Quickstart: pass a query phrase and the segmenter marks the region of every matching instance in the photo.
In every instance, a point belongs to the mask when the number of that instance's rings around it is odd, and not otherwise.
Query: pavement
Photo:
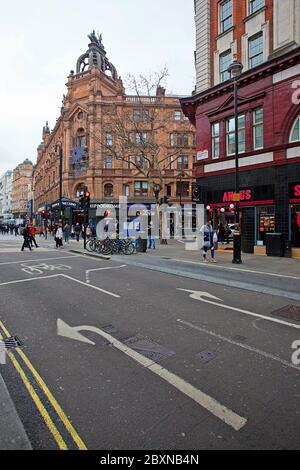
[[[30,442],[14,405],[8,391],[0,371],[0,410],[1,420],[0,431],[0,451],[5,450],[31,450],[32,448]]]
[[[202,265],[200,253],[187,251],[182,243],[174,242],[145,254],[102,259],[83,255],[81,243],[71,242],[69,247],[59,250],[53,249],[53,241],[38,241],[43,249],[20,253],[20,241],[0,238],[0,332],[2,336],[17,335],[24,345],[11,352],[13,358],[0,370],[12,401],[33,449],[157,450],[248,449],[299,449],[300,423],[299,419],[300,369],[297,359],[300,355],[293,347],[300,339],[300,300],[296,298],[299,292],[300,266],[297,260],[250,258],[245,255],[243,265],[234,270],[228,253],[217,254],[218,265]],[[4,429],[0,421],[0,436]]]

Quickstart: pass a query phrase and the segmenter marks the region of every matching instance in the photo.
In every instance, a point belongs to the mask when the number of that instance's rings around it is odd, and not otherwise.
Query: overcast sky
[[[195,81],[194,59],[195,39],[193,0],[54,0],[47,2],[36,0],[12,0],[1,3],[0,30],[0,56],[1,60],[0,77],[0,175],[8,169],[12,169],[26,158],[36,161],[36,149],[41,140],[42,127],[47,119],[52,129],[60,112],[62,96],[66,91],[65,84],[70,70],[75,69],[77,58],[88,49],[88,41],[87,35],[94,29],[103,34],[103,42],[109,59],[115,66],[124,80],[129,73],[138,74],[161,70],[165,65],[169,68],[168,92],[183,95],[189,95],[194,87]]]

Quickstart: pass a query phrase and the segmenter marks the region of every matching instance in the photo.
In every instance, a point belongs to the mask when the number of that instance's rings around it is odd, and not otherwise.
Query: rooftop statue
[[[102,40],[102,34],[99,34],[98,32],[98,37],[95,31],[94,29],[93,32],[87,37],[90,39],[91,43],[94,43],[98,45],[99,47],[103,47]]]

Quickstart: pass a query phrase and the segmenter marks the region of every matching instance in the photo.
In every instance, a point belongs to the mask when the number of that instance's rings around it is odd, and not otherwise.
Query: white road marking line
[[[300,325],[299,325],[281,320],[249,311],[233,307],[208,300],[205,299],[204,296],[210,298],[218,300],[220,303],[224,301],[208,293],[178,288],[177,290],[186,292],[190,293],[190,298],[222,308],[234,311],[258,318],[275,323],[287,326],[296,329],[300,330]]]
[[[76,332],[77,334],[81,331],[92,331],[100,335],[106,340],[115,348],[123,353],[148,370],[149,370],[164,380],[197,403],[216,417],[231,427],[236,431],[238,431],[246,425],[247,420],[221,404],[213,398],[204,393],[183,379],[127,346],[109,334],[96,327],[84,326],[71,328],[59,319],[57,323],[58,331],[59,335],[68,337],[72,337],[81,341],[80,336],[76,338]]]
[[[120,296],[111,292],[107,291],[96,286],[91,285],[76,279],[64,274],[57,274],[48,276],[43,276],[27,279],[26,279],[11,281],[3,283],[0,284],[0,287],[8,285],[35,281],[44,279],[48,279],[60,277],[64,277],[75,282],[85,286],[88,287],[92,288],[115,298],[120,298]]]
[[[127,265],[120,265],[122,266],[109,267],[99,268],[87,270],[86,272],[93,272],[105,270],[119,269],[122,268],[127,267]]]
[[[61,274],[54,274],[56,275],[52,275],[40,277],[31,278],[27,279],[17,280],[1,283],[0,282],[0,287],[3,286],[15,284],[27,282],[30,282],[45,279],[55,278],[61,276]]]
[[[89,284],[90,282],[90,280],[89,273],[94,272],[108,270],[120,269],[121,268],[127,267],[127,265],[120,265],[122,266],[110,267],[98,268],[94,269],[86,270],[86,283]]]
[[[294,276],[268,272],[251,270],[244,269],[231,267],[216,265],[218,264],[204,264],[200,262],[197,262],[186,260],[171,258],[169,261],[181,262],[187,264],[193,264],[203,266],[210,268],[223,269],[227,270],[231,270],[250,273],[266,275],[275,277],[292,279],[296,280],[300,280],[300,277]]]
[[[89,287],[99,291],[115,298],[120,298],[120,295],[115,294],[106,290],[102,289],[98,287],[79,280],[69,276],[65,274],[61,274],[58,276],[64,277],[82,285],[86,287]]]
[[[280,363],[284,366],[300,371],[300,366],[293,365],[293,364],[278,357],[272,354],[246,345],[232,340],[214,332],[200,327],[180,319],[176,321],[196,330],[209,335],[216,338],[235,346],[237,346],[248,351],[252,352],[256,354]]]
[[[20,261],[17,261],[0,263],[0,266],[5,265],[21,264],[23,263],[36,262],[47,261],[63,259],[71,259],[80,257],[80,255],[69,255],[71,256],[57,257],[43,259],[39,259],[39,258],[28,260],[24,259]]]

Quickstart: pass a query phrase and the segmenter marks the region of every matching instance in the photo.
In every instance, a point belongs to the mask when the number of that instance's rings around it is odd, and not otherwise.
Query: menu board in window
[[[259,225],[259,231],[262,232],[274,232],[275,230],[275,215],[271,215],[267,213],[262,213],[260,214]]]

